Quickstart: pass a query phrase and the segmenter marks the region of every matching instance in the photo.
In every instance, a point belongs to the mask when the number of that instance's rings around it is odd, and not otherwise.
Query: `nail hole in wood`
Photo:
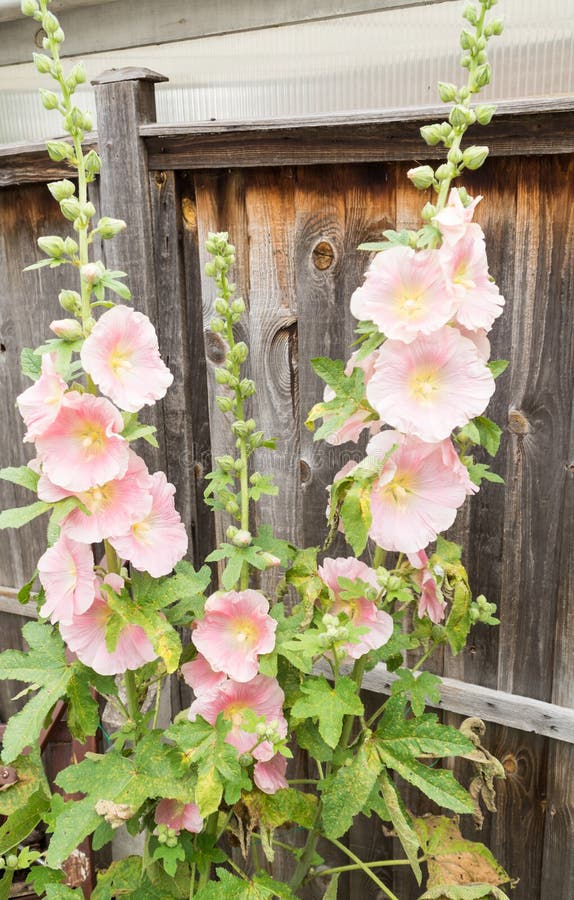
[[[206,354],[208,359],[213,363],[217,365],[222,364],[225,359],[227,347],[221,336],[210,331],[206,331],[205,334]]]
[[[38,48],[43,49],[43,40],[47,37],[46,33],[43,29],[39,29],[34,36],[34,40],[35,44]]]
[[[300,462],[300,480],[302,484],[306,483],[310,480],[311,476],[311,470],[309,465],[306,461],[301,459]]]
[[[6,346],[2,343],[0,343],[0,353],[5,353],[6,351]]]
[[[316,268],[320,270],[325,270],[331,267],[333,263],[335,254],[332,246],[326,241],[320,241],[315,247],[312,252],[313,261]]]

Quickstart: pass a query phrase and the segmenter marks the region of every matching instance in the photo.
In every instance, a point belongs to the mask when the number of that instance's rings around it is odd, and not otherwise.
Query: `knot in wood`
[[[518,770],[518,762],[515,756],[511,753],[505,755],[501,761],[506,774],[510,775],[515,774]]]
[[[228,350],[226,343],[220,335],[210,331],[205,331],[205,337],[206,353],[208,360],[216,365],[221,365],[224,361]]]
[[[167,177],[165,172],[159,171],[155,173],[154,179],[155,183],[158,187],[162,187],[166,182]]]
[[[511,432],[518,435],[524,435],[530,433],[531,429],[530,423],[523,412],[517,409],[510,409],[508,416],[508,427]]]
[[[197,226],[197,214],[195,202],[190,198],[185,196],[182,199],[182,215],[184,224],[187,228],[196,230]]]
[[[311,470],[309,464],[305,460],[301,459],[300,462],[300,480],[301,484],[307,483],[311,478]]]
[[[313,263],[318,270],[325,270],[330,268],[334,261],[335,254],[332,245],[326,241],[320,241],[314,248],[312,252]]]

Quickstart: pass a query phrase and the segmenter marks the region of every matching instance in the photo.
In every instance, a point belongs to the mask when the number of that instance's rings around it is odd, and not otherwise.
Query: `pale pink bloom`
[[[426,613],[433,623],[437,624],[444,618],[445,612],[445,604],[440,596],[437,584],[428,566],[428,556],[423,550],[415,554],[408,553],[408,559],[410,563],[415,569],[419,570],[415,577],[415,581],[419,584],[421,591],[418,607],[418,617],[422,619]]]
[[[225,673],[215,671],[200,653],[195,659],[182,665],[180,670],[185,681],[193,690],[196,695],[202,694],[217,689],[227,678]]]
[[[456,242],[468,233],[469,227],[478,229],[478,226],[471,226],[474,211],[482,196],[475,197],[466,208],[462,202],[457,188],[451,188],[448,204],[435,216],[434,221],[438,226],[445,243],[450,244]]]
[[[270,741],[259,742],[256,733],[244,730],[244,715],[247,710],[264,719],[265,724],[274,724],[280,737],[284,738],[287,733],[287,723],[283,715],[284,694],[276,679],[262,675],[258,675],[249,682],[241,683],[228,679],[217,689],[199,697],[190,706],[189,717],[192,722],[198,715],[214,726],[218,716],[222,712],[225,720],[231,723],[231,729],[226,736],[225,741],[238,749],[239,754],[252,752],[255,759],[268,762],[275,754]]]
[[[74,616],[71,622],[60,622],[60,631],[63,639],[70,650],[75,653],[80,661],[102,675],[119,675],[127,670],[135,670],[157,658],[150,641],[145,632],[139,625],[125,624],[120,631],[115,649],[109,652],[106,645],[106,626],[114,611],[108,605],[106,592],[101,590],[99,595],[87,611]],[[120,576],[113,574],[107,574],[103,583],[109,585],[117,594],[122,590],[124,582]]]
[[[462,463],[451,439],[449,437],[440,443],[444,465],[451,469],[453,474],[462,485],[467,495],[473,494],[478,492],[479,488],[471,479],[467,467]]]
[[[129,454],[129,445],[120,434],[124,426],[121,414],[107,399],[73,391],[65,394],[59,413],[53,422],[36,440],[38,455],[42,463],[43,471],[53,484],[75,493],[85,491],[114,479],[123,477],[127,469]]]
[[[39,579],[45,591],[45,601],[40,611],[42,617],[49,618],[52,623],[59,622],[70,623],[75,615],[83,613],[92,605],[96,597],[97,583],[94,571],[94,560],[90,545],[77,543],[62,534],[53,546],[47,549],[38,562]]]
[[[454,244],[444,246],[439,252],[448,288],[454,301],[456,321],[469,330],[483,329],[489,331],[495,320],[502,312],[504,301],[496,284],[490,280],[484,240],[480,235],[469,233]]]
[[[465,328],[455,321],[450,324],[464,337],[471,341],[474,345],[481,360],[486,363],[489,361],[491,352],[490,342],[485,331],[481,329],[474,331]]]
[[[259,655],[271,652],[275,645],[275,632],[278,624],[269,614],[269,604],[264,595],[254,590],[249,589],[241,591],[217,592],[209,597],[205,605],[205,615],[193,631],[192,638],[194,644],[215,671],[223,672],[237,682],[248,682],[257,675]]]
[[[361,561],[352,558],[325,559],[318,569],[319,575],[335,595],[335,601],[330,611],[335,615],[345,613],[353,625],[359,628],[367,627],[368,631],[361,635],[359,641],[344,643],[344,649],[350,658],[357,659],[372,650],[383,646],[393,634],[393,621],[391,616],[384,611],[378,609],[374,602],[364,597],[347,600],[341,598],[340,593],[342,589],[339,583],[339,578],[365,582],[379,591],[376,572]]]
[[[368,409],[359,409],[349,416],[345,424],[336,431],[329,435],[325,439],[327,443],[336,446],[350,441],[357,442],[363,430],[367,427],[372,435],[376,433],[381,429],[381,422],[377,420],[365,421],[372,415],[372,411]],[[376,351],[361,360],[357,360],[358,350],[349,359],[345,368],[345,374],[349,377],[355,368],[361,368],[364,373],[364,380],[365,386],[374,372],[376,357]],[[324,392],[324,402],[332,401],[336,395],[334,390],[326,385]]]
[[[369,534],[385,550],[411,553],[419,551],[436,538],[437,534],[451,526],[456,516],[456,511],[464,502],[467,492],[458,473],[445,463],[442,444],[429,444],[395,431],[385,431],[371,439],[367,447],[367,454],[384,459],[389,454],[380,475],[373,483],[371,494],[372,523]]]
[[[156,824],[162,824],[167,826],[179,834],[182,829],[192,833],[199,833],[203,826],[203,820],[198,807],[195,803],[184,803],[174,799],[162,799],[157,805],[154,816]]]
[[[72,510],[61,523],[62,531],[75,540],[87,543],[98,542],[116,533],[128,531],[134,522],[143,518],[150,512],[152,504],[152,479],[143,460],[130,450],[128,468],[123,478],[112,480],[103,485],[75,494],[53,485],[45,475],[41,475],[38,485],[38,497],[47,502],[55,502],[68,496],[76,496],[89,511],[90,515],[85,514],[80,508]]]
[[[455,304],[446,287],[439,250],[416,251],[407,247],[394,247],[376,255],[367,271],[365,283],[354,292],[351,299],[351,312],[357,319],[373,321],[388,338],[409,343],[421,334],[430,334],[445,325],[454,314]]]
[[[484,411],[495,389],[494,379],[486,364],[480,359],[473,343],[460,335],[456,329],[446,326],[431,336],[422,336],[409,345],[396,341],[386,341],[380,350],[375,373],[367,388],[368,399],[383,421],[402,431],[419,437],[422,441],[437,442],[449,436],[454,428],[463,425]]]
[[[110,542],[121,558],[129,560],[136,569],[146,571],[155,578],[169,574],[175,565],[187,553],[188,541],[186,531],[174,504],[175,487],[168,482],[164,472],[156,472],[151,477],[152,509],[145,517],[133,524],[126,533],[108,538]]]
[[[112,399],[121,409],[135,413],[145,405],[151,405],[157,400],[163,398],[174,378],[160,357],[156,332],[148,317],[125,306],[119,305],[109,310],[102,315],[82,347],[81,360],[86,371],[104,394]]]
[[[259,761],[255,763],[253,776],[256,786],[262,791],[268,794],[274,794],[279,790],[288,788],[288,782],[286,778],[287,759],[277,752],[269,761]]]
[[[56,354],[43,354],[41,362],[41,374],[39,379],[17,397],[16,401],[21,415],[28,429],[23,441],[34,441],[52,424],[58,415],[67,387],[66,383],[56,370]]]

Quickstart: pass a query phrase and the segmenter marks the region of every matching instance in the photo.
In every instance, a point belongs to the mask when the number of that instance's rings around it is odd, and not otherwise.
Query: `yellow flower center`
[[[109,359],[109,366],[117,377],[121,377],[134,367],[133,366],[130,360],[131,351],[127,348],[122,348],[122,344],[118,344],[111,353]]]
[[[151,529],[151,525],[148,519],[145,519],[140,522],[133,524],[131,528],[133,535],[137,538],[141,540],[146,540],[148,537]]]
[[[459,266],[453,278],[453,283],[461,287],[465,290],[470,291],[476,287],[476,283],[472,278],[468,277],[468,270],[469,266],[467,261],[463,261]]]
[[[80,493],[79,498],[84,505],[93,513],[97,512],[102,509],[105,505],[111,501],[113,497],[113,485],[111,482],[105,485],[94,487],[87,491]]]
[[[395,476],[391,482],[384,486],[383,492],[386,496],[394,501],[398,505],[404,504],[413,488],[412,479],[408,474],[404,473]]]
[[[434,399],[436,394],[440,387],[440,380],[437,372],[427,370],[419,371],[411,377],[410,384],[411,393],[416,399],[424,401],[430,401]]]
[[[106,436],[104,426],[98,422],[84,422],[79,429],[77,435],[81,445],[89,454],[96,454],[106,447]]]
[[[249,619],[238,619],[234,621],[232,626],[235,638],[240,643],[253,643],[257,637],[257,628],[253,622]]]
[[[245,703],[237,702],[229,705],[223,712],[224,717],[227,721],[231,721],[234,726],[241,726],[243,722],[243,713],[246,708]]]
[[[400,313],[406,318],[412,318],[420,314],[424,308],[424,290],[417,290],[413,287],[403,289],[398,299],[398,305]]]

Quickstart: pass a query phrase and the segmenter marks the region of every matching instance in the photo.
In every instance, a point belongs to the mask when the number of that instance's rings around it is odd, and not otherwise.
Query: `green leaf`
[[[243,801],[249,810],[252,821],[259,822],[269,829],[274,829],[290,823],[294,823],[306,829],[312,828],[315,818],[318,801],[316,795],[293,789],[294,788],[282,789],[271,795],[255,790],[243,797]]]
[[[323,896],[322,900],[337,900],[338,888],[339,874],[337,874],[332,877],[328,887],[326,891]]]
[[[425,892],[420,898],[420,900],[480,900],[480,898],[492,898],[492,900],[509,900],[509,896],[499,888],[493,885],[485,884],[463,885],[458,886],[445,884],[447,885],[439,885]]]
[[[44,788],[40,788],[28,798],[25,803],[11,814],[0,828],[0,855],[4,855],[26,839],[42,819],[50,805]]]
[[[38,574],[36,570],[32,576],[19,590],[17,595],[18,603],[25,604],[29,602],[31,598],[33,588]]]
[[[208,760],[203,760],[198,767],[198,781],[196,793],[196,802],[199,808],[201,815],[205,818],[218,810],[223,796],[223,781],[216,766]]]
[[[4,873],[0,880],[0,900],[9,900],[11,892],[11,888],[13,880],[15,874],[15,870],[11,869],[5,869]]]
[[[388,752],[405,760],[419,756],[445,757],[463,755],[472,751],[473,745],[459,730],[439,723],[436,714],[424,714],[417,718],[405,718],[406,698],[400,695],[390,699],[386,704],[384,713],[377,727],[377,741],[379,749],[384,753]]]
[[[41,372],[41,361],[32,348],[23,348],[21,351],[20,361],[22,373],[34,381],[36,381],[40,378]],[[44,261],[45,263],[50,261]]]
[[[325,833],[328,838],[336,838],[345,833],[351,827],[354,817],[359,814],[367,802],[383,767],[376,746],[368,737],[351,760],[350,765],[343,765],[334,776],[326,781],[322,794],[322,819]]]
[[[159,446],[155,435],[157,428],[149,424],[141,423],[138,419],[137,413],[124,413],[122,414],[124,422],[124,427],[121,434],[127,441],[132,442],[140,438],[142,438],[156,448]]]
[[[51,504],[41,501],[37,501],[27,506],[8,509],[0,513],[0,529],[11,528],[19,528],[51,509]]]
[[[77,900],[84,897],[83,891],[80,889],[73,889],[65,885],[52,883],[47,885],[46,890],[46,900]]]
[[[164,844],[159,844],[155,849],[152,855],[152,859],[161,861],[165,871],[172,879],[175,876],[179,862],[185,861],[186,855],[184,847],[178,842],[174,847],[170,847]]]
[[[292,709],[293,716],[298,719],[313,718],[318,720],[320,735],[330,747],[335,748],[341,735],[344,717],[348,715],[362,715],[364,710],[358,692],[357,685],[348,677],[340,678],[333,687],[324,677],[306,679],[301,686],[302,697],[295,703]]]
[[[332,760],[333,756],[333,751],[319,735],[317,726],[310,720],[306,719],[297,726],[296,733],[299,746],[310,753],[310,755],[320,762],[328,762]]]
[[[386,746],[379,746],[380,758],[386,766],[394,770],[405,780],[419,788],[423,793],[440,806],[444,806],[457,812],[472,812],[474,806],[471,798],[467,791],[458,783],[451,772],[444,769],[435,769],[425,765],[410,757],[406,757]]]
[[[494,457],[497,453],[499,448],[502,431],[498,425],[487,418],[483,416],[478,416],[461,429],[459,434],[468,438],[474,443],[484,447],[490,456]]]
[[[74,662],[71,667],[70,677],[66,691],[68,701],[67,724],[74,738],[84,743],[87,737],[95,734],[99,726],[100,719],[98,703],[91,692],[92,671],[78,662]],[[110,692],[113,693],[113,678],[111,678]]]
[[[9,467],[0,469],[0,479],[22,486],[36,493],[39,478],[39,474],[35,472],[27,466]]]
[[[18,781],[0,792],[0,815],[9,816],[24,806],[32,795],[41,792],[47,797],[51,796],[46,779],[38,746],[30,748],[29,754],[20,756],[12,762],[18,777]]]
[[[30,884],[38,895],[41,895],[49,884],[58,884],[63,882],[66,877],[64,873],[61,869],[52,869],[44,865],[36,865],[30,869],[26,878],[26,884]]]
[[[414,716],[423,716],[427,700],[436,705],[440,700],[440,689],[441,679],[432,673],[424,671],[417,674],[408,669],[398,668],[395,673],[398,677],[391,687],[391,696],[403,694],[409,697]]]
[[[108,869],[98,872],[97,884],[92,894],[92,900],[113,900],[113,898],[131,896],[139,886],[142,878],[142,861],[140,856],[129,856],[115,862],[110,865]]]
[[[509,364],[509,360],[494,360],[487,363],[487,364],[492,374],[495,379],[499,377],[507,368]]]
[[[381,774],[380,785],[380,790],[398,838],[409,861],[418,884],[421,885],[422,875],[418,858],[420,842],[409,814],[406,809],[394,783],[386,771]]]
[[[463,649],[466,644],[466,640],[471,627],[471,610],[472,596],[468,584],[461,579],[456,581],[454,588],[452,607],[445,626],[445,632],[454,655],[456,655]]]
[[[144,630],[150,641],[154,650],[164,661],[168,674],[174,672],[178,667],[182,649],[180,636],[167,619],[151,602],[135,605],[127,590],[118,594],[106,585],[102,585],[108,597],[108,604],[114,614],[108,620],[106,632],[106,641],[110,640],[112,646],[124,624],[138,625]]]
[[[280,888],[284,892],[278,895],[277,890],[278,883],[259,872],[253,880],[239,878],[222,868],[216,868],[218,882],[212,881],[194,895],[195,900],[272,900],[276,897],[285,898],[285,900],[292,900],[293,895],[285,894],[285,885]]]
[[[366,487],[360,482],[355,482],[347,492],[343,501],[340,512],[345,532],[345,537],[357,556],[361,555],[366,546],[372,521],[370,494],[370,486]]]
[[[311,365],[315,373],[336,393],[346,393],[347,384],[348,378],[344,372],[345,364],[340,360],[334,360],[324,357],[311,358]]]
[[[468,466],[468,470],[470,477],[474,484],[480,485],[483,479],[494,483],[505,484],[504,479],[499,475],[491,471],[488,465],[477,463],[472,463]]]
[[[448,541],[439,535],[437,538],[436,547],[436,555],[446,562],[452,563],[456,563],[460,562],[462,555],[462,547],[456,543]]]

